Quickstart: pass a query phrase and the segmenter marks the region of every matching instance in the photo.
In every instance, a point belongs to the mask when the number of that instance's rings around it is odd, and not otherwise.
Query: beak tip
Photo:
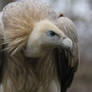
[[[71,39],[70,38],[67,38],[63,39],[63,44],[66,49],[70,51],[74,50],[73,49],[73,44]]]
[[[71,53],[73,49],[72,46],[68,46],[67,48]]]

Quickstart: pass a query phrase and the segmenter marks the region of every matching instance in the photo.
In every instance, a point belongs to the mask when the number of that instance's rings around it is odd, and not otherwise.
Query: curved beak
[[[71,52],[72,52],[73,46],[72,40],[71,39],[67,37],[64,37],[60,39],[60,46],[70,51]]]

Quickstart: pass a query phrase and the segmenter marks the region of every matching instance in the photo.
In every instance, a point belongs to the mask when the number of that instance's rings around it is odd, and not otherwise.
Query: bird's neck
[[[42,58],[26,58],[20,53],[15,54],[17,55],[11,56],[7,56],[4,68],[5,72],[3,76],[3,79],[6,79],[4,80],[3,81],[3,87],[5,87],[5,92],[13,92],[13,90],[16,89],[16,90],[20,90],[20,91],[21,92],[28,92],[27,89],[28,91],[28,87],[30,91],[31,89],[31,92],[36,92],[34,91],[38,89],[38,91],[41,86],[42,88],[42,86],[47,88],[49,84],[49,82],[57,78],[56,69],[53,54],[52,56],[52,52],[49,53],[49,52],[45,54],[44,54]],[[19,91],[14,91],[15,92],[19,92]],[[6,91],[6,90],[10,90],[8,91]],[[6,84],[7,81],[7,86]],[[25,90],[27,91],[23,91],[24,90]]]

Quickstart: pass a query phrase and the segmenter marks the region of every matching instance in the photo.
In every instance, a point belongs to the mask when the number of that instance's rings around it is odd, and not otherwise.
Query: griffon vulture
[[[4,7],[0,14],[0,92],[66,92],[67,89],[70,85],[72,81],[78,65],[78,39],[75,26],[74,25],[71,20],[65,17],[60,17],[53,9],[44,3],[36,0],[20,0],[22,1],[18,1],[11,3]]]

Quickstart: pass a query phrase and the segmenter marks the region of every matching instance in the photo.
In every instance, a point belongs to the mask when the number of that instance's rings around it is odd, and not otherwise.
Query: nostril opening
[[[71,51],[72,51],[72,47],[68,47],[68,50]]]
[[[69,50],[71,50],[71,47],[68,47]]]
[[[66,39],[66,37],[63,37],[63,39]]]

